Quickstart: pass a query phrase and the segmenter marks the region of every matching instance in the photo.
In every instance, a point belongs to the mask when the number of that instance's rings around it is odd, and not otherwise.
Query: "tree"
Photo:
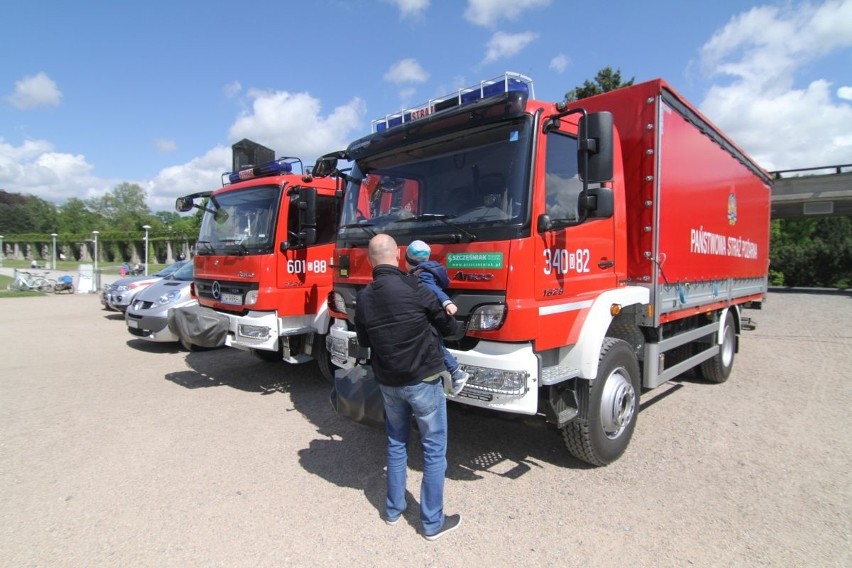
[[[593,82],[586,80],[582,87],[576,87],[565,94],[565,98],[566,102],[571,102],[606,92],[630,86],[634,84],[635,77],[631,77],[630,81],[622,82],[620,69],[613,71],[611,67],[606,67],[599,70]]]
[[[83,200],[76,198],[71,198],[63,205],[59,207],[57,218],[57,230],[61,233],[80,234],[89,232],[98,229],[103,230],[106,225],[99,217],[89,210]]]
[[[114,226],[123,227],[127,230],[138,230],[141,226],[150,222],[151,214],[146,202],[147,197],[145,191],[138,185],[124,182],[115,187],[112,191],[99,198],[93,198],[85,202],[89,209],[96,214],[102,216]]]
[[[849,287],[852,283],[852,217],[837,217],[784,219],[773,221],[772,239],[770,249],[771,268],[774,276],[779,275],[786,286],[830,287]]]
[[[0,190],[0,234],[33,233],[50,233],[56,230],[57,220],[57,209],[54,204],[34,196],[7,192]]]

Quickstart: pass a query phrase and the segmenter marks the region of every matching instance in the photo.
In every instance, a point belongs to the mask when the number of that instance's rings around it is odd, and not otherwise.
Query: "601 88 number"
[[[328,264],[326,260],[310,260],[292,259],[287,261],[287,271],[291,274],[303,274],[307,272],[320,273],[325,273],[327,270]]]

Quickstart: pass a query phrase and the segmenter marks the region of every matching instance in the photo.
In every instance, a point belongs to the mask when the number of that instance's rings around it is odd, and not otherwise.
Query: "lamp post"
[[[144,225],[142,227],[145,231],[145,235],[144,239],[145,243],[145,256],[144,254],[145,262],[145,275],[148,276],[148,258],[149,240],[148,231],[152,228],[148,225]]]
[[[98,274],[98,239],[99,231],[96,230],[92,232],[94,239],[94,254],[93,277],[93,282],[95,282],[95,291],[100,287],[100,285]]]
[[[56,241],[57,233],[51,233],[52,239],[52,261],[51,266],[53,270],[56,270],[56,257],[57,259],[56,250]]]

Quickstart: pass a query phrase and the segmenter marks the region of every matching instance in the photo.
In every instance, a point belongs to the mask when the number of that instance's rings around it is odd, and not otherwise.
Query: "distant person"
[[[33,269],[34,269],[38,268],[38,264],[36,260],[34,259],[33,259],[30,264],[30,268]]]
[[[184,253],[182,252],[180,252],[177,256],[177,260],[178,262],[187,260],[186,259],[186,257]]]
[[[449,278],[446,268],[436,261],[430,259],[431,249],[428,244],[420,240],[415,240],[410,243],[406,251],[405,261],[410,274],[417,276],[420,281],[435,294],[448,315],[453,316],[457,311],[457,307],[443,290],[449,286]],[[469,374],[461,369],[456,359],[444,345],[443,340],[439,335],[446,368],[450,372],[452,381],[450,388],[446,389],[446,394],[454,396],[461,392],[469,378]]]
[[[459,323],[448,315],[435,296],[413,276],[399,269],[400,251],[394,239],[386,234],[378,234],[370,240],[368,249],[369,261],[373,268],[373,281],[357,294],[355,326],[359,344],[371,348],[371,363],[383,397],[388,445],[387,456],[387,495],[384,519],[388,525],[396,525],[407,507],[406,499],[407,447],[412,427],[412,417],[416,421],[423,452],[423,469],[420,497],[420,517],[425,538],[433,541],[460,527],[461,514],[444,515],[444,488],[446,468],[447,434],[446,399],[443,388],[443,378],[447,373],[436,334],[452,335],[458,331]]]

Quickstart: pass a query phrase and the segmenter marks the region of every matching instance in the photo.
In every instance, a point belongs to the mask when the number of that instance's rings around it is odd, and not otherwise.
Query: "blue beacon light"
[[[501,94],[512,92],[518,92],[526,94],[529,98],[534,98],[532,79],[521,74],[508,72],[495,78],[483,81],[476,85],[460,89],[449,95],[430,100],[424,104],[397,112],[372,121],[373,132],[380,132],[399,125],[417,120],[449,108],[473,103],[477,101]]]

